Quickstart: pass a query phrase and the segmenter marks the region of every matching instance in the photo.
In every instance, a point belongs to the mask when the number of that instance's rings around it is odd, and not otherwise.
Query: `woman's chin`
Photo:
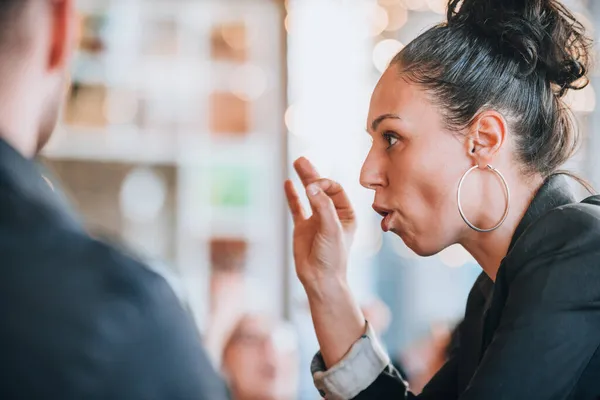
[[[439,246],[435,246],[430,243],[426,243],[425,239],[416,236],[407,234],[404,232],[400,232],[396,230],[392,230],[392,232],[401,238],[405,245],[417,255],[421,257],[429,257],[435,255],[443,249]]]

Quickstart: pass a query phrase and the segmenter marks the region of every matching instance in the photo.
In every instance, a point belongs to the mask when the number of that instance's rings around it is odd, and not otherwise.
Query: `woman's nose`
[[[364,163],[361,170],[360,179],[360,184],[364,187],[368,189],[374,190],[381,186],[385,186],[386,182],[384,170],[382,164],[382,160],[371,150]]]

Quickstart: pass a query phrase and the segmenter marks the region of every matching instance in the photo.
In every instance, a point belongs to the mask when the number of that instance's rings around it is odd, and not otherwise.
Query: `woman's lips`
[[[373,204],[373,208],[377,213],[383,217],[383,218],[381,222],[381,227],[384,232],[388,232],[390,229],[391,220],[393,215],[392,210],[386,208],[376,204]]]
[[[390,225],[391,223],[392,213],[388,214],[382,219],[381,223],[381,227],[384,232],[388,232],[390,229]]]

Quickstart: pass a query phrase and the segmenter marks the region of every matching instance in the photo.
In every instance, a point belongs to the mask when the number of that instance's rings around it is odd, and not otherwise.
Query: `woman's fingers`
[[[301,157],[294,162],[294,168],[303,184],[305,188],[312,183],[320,179],[320,175],[312,164],[304,157]]]
[[[352,210],[352,206],[350,201],[346,193],[341,184],[335,181],[328,179],[320,179],[312,184],[320,187],[331,199],[335,207],[338,211],[343,210]]]
[[[288,202],[288,204],[294,223],[306,219],[305,212],[297,192],[293,184],[290,180],[287,180],[284,185],[286,197]]]
[[[309,160],[303,157],[301,157],[294,162],[294,167],[305,188],[310,184],[317,183],[327,195],[331,197],[337,210],[343,209],[342,210],[352,209],[352,206],[342,186],[338,183],[332,180],[321,178],[319,174]]]
[[[345,225],[354,223],[355,217],[351,203],[344,189],[339,183],[329,179],[322,179],[312,164],[306,158],[302,157],[294,161],[294,167],[303,184],[306,188],[313,214],[321,213],[315,207],[318,205],[325,207],[320,210],[325,212],[330,203],[333,207],[334,215],[336,223],[342,221]],[[286,192],[289,206],[295,221],[302,219],[307,219],[303,209],[299,198],[291,182],[286,182]],[[322,201],[322,203],[316,202],[312,200],[309,188],[314,185],[314,191],[317,189],[328,199],[321,199],[318,195],[316,199]],[[323,214],[321,218],[327,218]]]
[[[315,213],[318,215],[321,232],[326,235],[334,235],[341,231],[340,221],[336,210],[332,200],[321,188],[318,184],[310,184],[307,188],[307,195],[310,203]]]

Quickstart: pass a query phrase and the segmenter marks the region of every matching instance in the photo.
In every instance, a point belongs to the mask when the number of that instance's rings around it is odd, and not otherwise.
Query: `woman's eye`
[[[398,138],[398,137],[393,134],[389,133],[384,133],[383,136],[386,141],[388,144],[388,148],[391,147],[396,144],[399,139]]]

